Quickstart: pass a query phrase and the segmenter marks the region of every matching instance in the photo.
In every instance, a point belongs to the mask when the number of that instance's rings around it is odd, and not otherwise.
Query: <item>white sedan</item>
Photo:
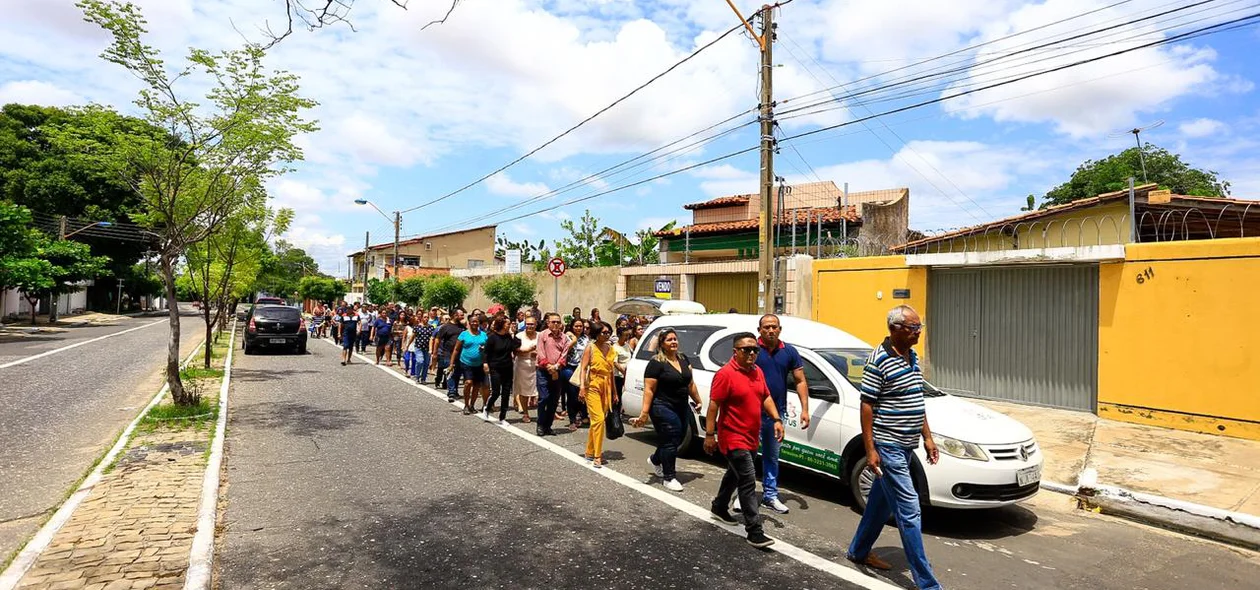
[[[925,409],[941,456],[937,465],[929,465],[920,446],[911,470],[924,504],[954,508],[984,508],[1010,504],[1033,497],[1038,491],[1043,458],[1031,431],[1020,422],[971,402],[929,387]],[[873,475],[866,468],[860,425],[860,396],[857,386],[872,346],[839,329],[805,319],[781,316],[783,339],[797,348],[803,358],[809,391],[810,428],[799,428],[800,403],[793,383],[788,384],[788,407],[784,420],[786,434],[780,453],[781,462],[841,479],[853,489],[860,508],[864,508]],[[706,404],[713,374],[731,358],[734,333],[755,332],[759,316],[734,314],[664,316],[651,323],[629,364],[623,401],[624,412],[633,417],[641,411],[645,368],[655,349],[656,334],[666,327],[675,329],[679,338],[679,351],[691,360],[698,389]],[[680,454],[699,448],[703,417],[698,416],[686,426]]]

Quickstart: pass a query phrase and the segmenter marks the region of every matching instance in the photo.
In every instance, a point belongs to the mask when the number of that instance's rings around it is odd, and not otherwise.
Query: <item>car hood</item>
[[[1019,421],[970,401],[951,395],[936,397],[925,398],[926,410],[931,428],[934,433],[969,442],[980,444],[1005,444],[1022,442],[1033,438],[1033,432]]]

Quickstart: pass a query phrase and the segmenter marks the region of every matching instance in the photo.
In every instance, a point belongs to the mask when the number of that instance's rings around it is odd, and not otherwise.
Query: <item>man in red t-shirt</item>
[[[705,451],[710,454],[719,449],[729,465],[710,508],[715,519],[730,525],[738,524],[729,511],[731,495],[737,491],[741,510],[744,516],[748,543],[759,548],[769,547],[775,541],[765,535],[758,514],[754,455],[758,448],[763,410],[772,419],[775,439],[781,442],[784,435],[783,425],[760,368],[755,364],[760,350],[755,334],[747,332],[734,335],[733,359],[717,372],[712,382],[706,423]]]

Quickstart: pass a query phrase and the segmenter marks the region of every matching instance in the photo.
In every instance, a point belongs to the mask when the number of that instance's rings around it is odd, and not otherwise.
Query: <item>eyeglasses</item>
[[[895,325],[900,327],[908,331],[915,333],[921,332],[924,328],[924,323],[914,324],[897,323],[893,325]]]
[[[746,346],[744,347],[736,347],[735,349],[743,352],[747,354],[755,354],[759,352],[759,346]]]

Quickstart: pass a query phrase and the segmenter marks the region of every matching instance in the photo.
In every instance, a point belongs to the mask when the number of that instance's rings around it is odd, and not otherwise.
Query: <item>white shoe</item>
[[[505,420],[499,420],[498,423],[498,425],[503,426],[507,426],[510,424]]]
[[[675,479],[669,479],[662,482],[665,488],[671,491],[678,492],[682,492],[683,488],[682,484]]]
[[[776,497],[769,500],[763,500],[760,504],[780,514],[785,514],[789,513],[789,507],[784,504]]]
[[[653,466],[653,471],[655,476],[663,479],[664,476],[663,467],[652,462],[650,455],[647,462]]]
[[[481,414],[483,420],[489,421],[491,420],[491,416],[489,412],[490,411],[484,410]]]

